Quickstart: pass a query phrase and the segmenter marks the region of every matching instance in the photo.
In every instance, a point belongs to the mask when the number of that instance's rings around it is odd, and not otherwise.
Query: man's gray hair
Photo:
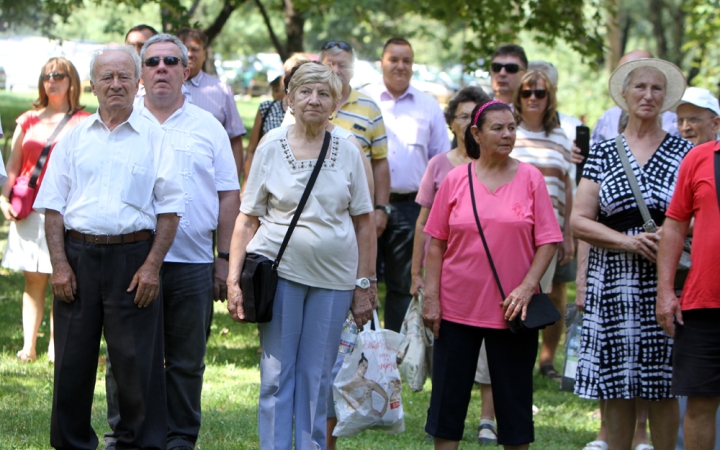
[[[135,82],[139,82],[141,71],[141,64],[140,59],[134,47],[129,45],[124,45],[122,46],[108,46],[104,47],[93,54],[90,63],[90,78],[92,83],[96,84],[95,67],[96,63],[99,56],[108,51],[120,51],[128,54],[133,60],[135,68]]]
[[[146,41],[141,50],[140,57],[141,61],[145,61],[145,54],[148,47],[156,43],[165,42],[170,42],[174,44],[179,48],[181,53],[181,57],[180,57],[183,67],[188,67],[188,52],[187,48],[180,39],[173,35],[165,33],[157,34]]]
[[[534,70],[543,72],[548,78],[555,88],[558,86],[559,77],[557,68],[551,63],[546,61],[540,60],[529,61],[528,67],[528,71]]]
[[[324,50],[321,50],[318,56],[321,62],[326,54],[333,55],[337,55],[343,53],[350,53],[352,57],[352,63],[354,64],[356,60],[356,56],[354,50],[348,51],[341,48],[337,46],[332,47]]]

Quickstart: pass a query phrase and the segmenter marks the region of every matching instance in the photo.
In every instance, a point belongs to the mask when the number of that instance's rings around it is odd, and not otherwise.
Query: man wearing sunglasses
[[[141,50],[143,82],[147,91],[143,102],[136,107],[141,118],[163,128],[174,151],[184,193],[185,213],[180,221],[176,237],[165,258],[161,268],[164,316],[164,351],[168,414],[167,449],[193,449],[200,430],[201,400],[207,332],[209,328],[214,299],[225,300],[227,293],[228,256],[231,234],[239,209],[239,189],[230,142],[221,124],[208,112],[189,102],[181,89],[189,73],[187,50],[177,36],[160,34],[149,39]],[[118,413],[112,370],[107,371],[108,421],[114,432],[105,436],[109,448],[113,448],[113,437],[126,425]],[[213,232],[217,228],[218,258],[213,256]]]
[[[521,46],[513,44],[506,44],[499,47],[493,55],[490,66],[491,85],[493,90],[495,99],[512,106],[514,93],[518,89],[520,80],[528,65],[528,61],[523,48]]]
[[[185,84],[188,89],[193,104],[211,113],[224,127],[230,140],[236,166],[238,179],[242,177],[243,165],[243,146],[242,137],[246,134],[246,130],[239,114],[232,90],[227,84],[212,76],[205,73],[202,69],[205,63],[207,54],[208,38],[200,29],[186,29],[179,30],[176,35],[187,48],[189,61],[188,66],[190,70],[188,79]]]
[[[388,159],[390,170],[390,187],[389,208],[382,208],[387,205],[375,205],[389,214],[386,229],[378,239],[379,246],[378,259],[384,262],[384,269],[387,292],[385,302],[385,328],[399,332],[410,302],[411,266],[415,226],[421,208],[414,200],[430,158],[451,148],[443,113],[435,99],[410,85],[413,70],[414,54],[410,43],[402,38],[391,38],[384,46],[381,62],[383,78],[380,82],[366,86],[360,91],[370,96],[380,107],[387,131]]]

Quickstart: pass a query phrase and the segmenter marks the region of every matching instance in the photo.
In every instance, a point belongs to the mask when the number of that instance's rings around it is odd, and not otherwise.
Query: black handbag
[[[521,319],[521,312],[514,319],[508,322],[510,330],[515,334],[533,330],[539,330],[551,325],[561,319],[561,315],[552,302],[549,296],[541,291],[540,293],[533,294],[527,306],[527,312],[525,321]],[[497,285],[501,296],[501,301],[505,301],[506,298],[483,231],[478,214],[477,209],[473,185],[472,163],[468,163],[468,179],[474,215],[477,227]]]
[[[247,253],[241,275],[240,282],[243,298],[243,308],[246,322],[257,323],[271,322],[272,318],[273,305],[278,282],[278,274],[277,269],[291,236],[321,169],[328,150],[332,134],[326,131],[321,151],[312,173],[303,193],[287,231],[276,258],[274,261],[262,255],[254,253]]]

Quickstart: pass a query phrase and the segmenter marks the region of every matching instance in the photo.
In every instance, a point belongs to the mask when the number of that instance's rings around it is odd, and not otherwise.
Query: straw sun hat
[[[666,81],[666,91],[663,105],[660,112],[664,112],[673,108],[681,99],[685,90],[686,84],[685,78],[681,70],[675,65],[666,61],[654,58],[643,58],[636,60],[630,61],[617,67],[610,77],[609,82],[609,88],[610,94],[615,103],[623,110],[627,111],[628,107],[626,102],[622,95],[623,84],[629,73],[638,68],[647,67],[655,68],[665,75]]]

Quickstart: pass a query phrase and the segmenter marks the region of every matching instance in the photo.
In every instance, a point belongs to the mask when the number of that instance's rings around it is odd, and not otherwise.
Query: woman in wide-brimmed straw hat
[[[609,448],[630,450],[635,426],[635,398],[649,399],[649,417],[654,447],[659,450],[674,449],[679,421],[678,404],[670,395],[672,342],[655,321],[656,273],[656,256],[662,223],[673,192],[680,163],[692,145],[683,139],[669,135],[660,127],[660,114],[679,102],[685,89],[685,80],[680,70],[672,63],[647,57],[626,63],[614,70],[609,82],[610,97],[628,114],[628,124],[618,141],[612,139],[594,145],[585,166],[571,217],[571,226],[575,237],[591,244],[587,275],[587,287],[581,353],[574,391],[583,398],[606,400],[605,416],[607,423]],[[623,147],[655,226],[643,220],[618,152],[617,142]]]

